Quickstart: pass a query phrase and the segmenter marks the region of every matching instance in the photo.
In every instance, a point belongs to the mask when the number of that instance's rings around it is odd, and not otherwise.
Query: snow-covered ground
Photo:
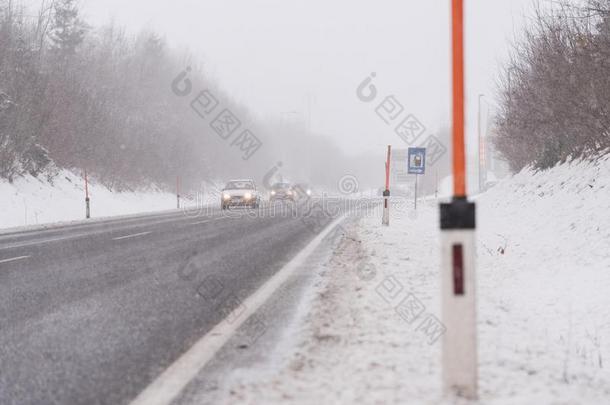
[[[610,160],[609,156],[594,163],[587,162],[567,163],[541,173],[526,171],[504,181],[477,199],[478,219],[478,328],[480,404],[593,404],[610,403],[610,221]],[[400,213],[394,210],[390,228],[382,227],[377,214],[363,218],[348,228],[346,235],[338,242],[333,260],[320,269],[320,278],[301,318],[296,321],[269,361],[256,370],[235,370],[222,387],[224,403],[455,403],[455,398],[442,398],[440,380],[440,339],[423,328],[422,321],[440,318],[438,205],[428,200],[415,213],[409,208]],[[401,308],[401,302],[407,298],[421,300],[426,309],[413,321]]]
[[[85,195],[83,179],[67,170],[63,170],[49,182],[44,177],[38,178],[30,176],[17,178],[12,185],[6,181],[0,181],[0,229],[4,228],[28,226],[76,220],[81,220],[85,218]],[[89,185],[89,189],[92,218],[98,218],[169,210],[176,209],[176,197],[174,193],[165,192],[153,187],[146,190],[116,192],[97,182],[93,179]],[[187,205],[196,203],[193,201],[186,201]]]

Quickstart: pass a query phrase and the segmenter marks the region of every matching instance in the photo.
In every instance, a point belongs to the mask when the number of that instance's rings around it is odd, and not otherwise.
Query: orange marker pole
[[[385,190],[389,190],[390,170],[391,149],[391,145],[388,145],[387,153],[386,168],[386,169]]]
[[[87,171],[85,168],[84,173],[85,190],[86,194],[85,202],[86,204],[86,219],[90,219],[90,200],[88,188],[88,180]]]
[[[178,175],[176,178],[176,187],[177,205],[177,209],[180,209],[180,178]]]
[[[453,126],[452,130],[453,138],[453,164],[454,186],[454,197],[459,198],[466,197],[465,159],[464,130],[464,58],[463,35],[463,0],[452,0],[452,50],[453,72]]]

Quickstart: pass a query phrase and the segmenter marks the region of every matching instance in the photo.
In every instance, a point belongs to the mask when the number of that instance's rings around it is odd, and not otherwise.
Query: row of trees
[[[150,31],[131,38],[120,28],[111,24],[95,29],[82,20],[75,0],[45,0],[36,16],[13,0],[0,0],[0,177],[11,180],[27,173],[35,175],[53,172],[54,168],[87,169],[107,185],[117,188],[153,183],[170,185],[180,174],[185,187],[201,180],[220,176],[225,160],[220,154],[211,152],[218,147],[218,137],[209,126],[197,121],[188,104],[171,92],[171,81],[192,61],[187,53],[179,54],[166,46],[163,39]],[[194,67],[190,79],[198,89],[208,88],[244,122],[249,120],[247,111],[232,101]],[[261,170],[269,165],[270,160],[259,164]]]
[[[497,116],[495,146],[515,171],[529,165],[539,168],[547,168],[570,157],[594,157],[610,148],[610,0],[588,0],[578,5],[562,2],[549,9],[537,8],[534,21],[526,30],[521,41],[515,47],[512,56],[506,66],[500,84],[500,110]]]
[[[113,189],[132,188],[154,184],[172,190],[179,175],[183,190],[197,190],[202,181],[243,177],[254,178],[260,185],[267,181],[271,172],[276,173],[273,178],[319,185],[335,190],[340,179],[347,174],[358,176],[361,187],[383,185],[385,151],[382,147],[366,156],[348,157],[326,136],[313,136],[304,121],[267,118],[265,122],[254,119],[245,108],[235,102],[199,69],[187,51],[179,52],[168,47],[162,38],[152,32],[143,32],[136,36],[127,35],[121,27],[111,24],[94,28],[81,19],[77,0],[41,0],[41,8],[34,14],[15,0],[0,0],[0,179],[12,180],[26,174],[52,177],[64,168],[80,172],[85,169],[94,177]],[[243,124],[238,131],[249,128],[264,145],[247,163],[234,143],[235,137],[225,140],[210,127],[211,121],[218,111],[229,109]],[[191,104],[205,88],[220,103],[212,115],[202,118],[197,114]],[[193,67],[188,76],[191,88],[187,95],[177,94],[173,85],[187,66]],[[434,190],[434,179],[430,176],[430,189]],[[182,77],[178,85],[187,83]]]

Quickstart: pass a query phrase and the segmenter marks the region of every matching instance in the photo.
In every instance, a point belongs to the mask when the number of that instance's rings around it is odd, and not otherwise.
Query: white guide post
[[[441,204],[441,227],[442,259],[441,257],[442,321],[447,330],[442,339],[442,365],[443,385],[445,393],[475,399],[477,395],[478,368],[477,363],[476,311],[475,214],[475,205],[465,199],[456,199],[448,204]]]
[[[387,158],[385,166],[386,171],[385,184],[385,189],[383,193],[383,204],[382,225],[389,226],[389,224],[390,192],[389,188],[390,170],[391,146],[388,144],[387,154]]]

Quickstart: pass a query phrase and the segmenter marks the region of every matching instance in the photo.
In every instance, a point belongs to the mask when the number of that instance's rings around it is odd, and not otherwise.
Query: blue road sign
[[[426,148],[408,148],[408,174],[425,174],[425,168]]]

